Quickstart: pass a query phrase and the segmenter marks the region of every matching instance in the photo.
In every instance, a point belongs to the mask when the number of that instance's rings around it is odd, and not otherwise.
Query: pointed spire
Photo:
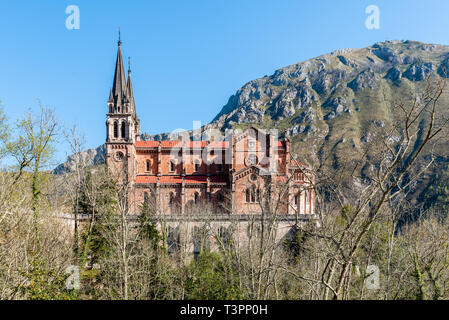
[[[130,57],[128,57],[128,76],[127,87],[129,98],[131,113],[132,113],[135,118],[136,116],[136,111],[134,97],[132,83],[131,76]]]
[[[114,101],[114,100],[112,92],[112,87],[110,90],[109,100],[108,98],[108,103],[113,103]]]
[[[122,55],[121,50],[120,30],[119,35],[118,48],[116,64],[113,84],[112,89],[112,93],[115,105],[118,106],[122,105],[126,101],[128,100],[127,95],[127,87]]]

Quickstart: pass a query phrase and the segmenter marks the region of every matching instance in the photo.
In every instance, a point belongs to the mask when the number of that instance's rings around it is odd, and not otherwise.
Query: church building
[[[223,215],[260,215],[266,203],[276,203],[276,215],[313,215],[315,211],[315,195],[313,187],[315,176],[311,168],[293,158],[290,153],[290,142],[288,138],[279,139],[275,130],[263,131],[252,125],[244,130],[223,132],[222,138],[214,136],[205,131],[198,136],[189,134],[169,140],[161,141],[143,141],[141,134],[140,121],[137,113],[130,68],[126,76],[122,56],[121,40],[119,42],[113,83],[109,95],[106,118],[106,164],[118,181],[128,185],[128,206],[133,213],[139,213],[144,202],[149,202],[160,215],[187,215],[207,212]]]

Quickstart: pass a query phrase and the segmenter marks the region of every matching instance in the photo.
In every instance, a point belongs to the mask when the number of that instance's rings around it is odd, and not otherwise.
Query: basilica
[[[312,169],[290,155],[290,142],[288,138],[279,139],[276,130],[265,131],[251,125],[244,130],[229,130],[220,136],[203,132],[199,135],[179,135],[175,138],[163,141],[144,141],[141,134],[140,121],[137,113],[130,68],[126,76],[122,56],[122,44],[119,39],[113,84],[109,94],[106,118],[106,164],[118,181],[127,185],[129,207],[132,212],[138,213],[144,202],[148,201],[158,214],[165,215],[186,216],[207,211],[222,216],[237,216],[260,215],[267,204],[272,204],[276,214],[288,216],[302,216],[313,215],[315,211],[314,174]]]

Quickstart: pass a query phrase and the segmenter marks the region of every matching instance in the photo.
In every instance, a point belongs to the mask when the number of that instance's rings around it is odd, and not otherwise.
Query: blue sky
[[[26,1],[18,0],[12,1],[0,0],[0,99],[7,114],[13,121],[28,109],[38,110],[37,98],[55,111],[60,123],[68,127],[76,123],[87,139],[87,147],[96,147],[104,142],[106,103],[112,82],[117,45],[117,27],[121,25],[124,57],[131,56],[137,110],[141,121],[142,131],[150,133],[168,132],[178,128],[191,129],[193,120],[209,123],[235,91],[250,80],[272,74],[276,69],[342,48],[360,48],[385,40],[417,40],[432,43],[449,44],[449,2],[445,0],[397,0],[393,1],[335,0],[296,1],[240,0],[153,1],[78,0],[68,1],[54,0]],[[77,5],[80,10],[80,30],[67,30],[65,23],[67,16],[65,10],[68,5]],[[380,30],[367,30],[365,7],[376,4],[380,10]],[[64,160],[68,147],[61,143],[58,147],[57,160]]]

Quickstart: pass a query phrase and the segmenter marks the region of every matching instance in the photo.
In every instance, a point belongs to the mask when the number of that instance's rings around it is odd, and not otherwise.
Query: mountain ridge
[[[241,128],[254,124],[263,128],[276,128],[292,139],[295,150],[303,160],[317,167],[325,161],[326,155],[333,153],[333,165],[337,167],[342,157],[352,156],[363,144],[368,143],[373,134],[371,128],[382,127],[392,120],[391,106],[395,100],[409,99],[423,86],[428,75],[432,73],[444,78],[448,77],[446,72],[449,68],[449,46],[408,40],[394,40],[376,43],[371,46],[357,49],[351,48],[341,49],[301,62],[278,69],[271,75],[249,81],[236,91],[212,121],[202,128],[224,130],[228,128]],[[144,133],[141,137],[145,140],[162,140],[170,138],[168,134],[149,135]],[[63,172],[64,165],[58,166]],[[101,148],[97,148],[97,152],[103,152]]]

